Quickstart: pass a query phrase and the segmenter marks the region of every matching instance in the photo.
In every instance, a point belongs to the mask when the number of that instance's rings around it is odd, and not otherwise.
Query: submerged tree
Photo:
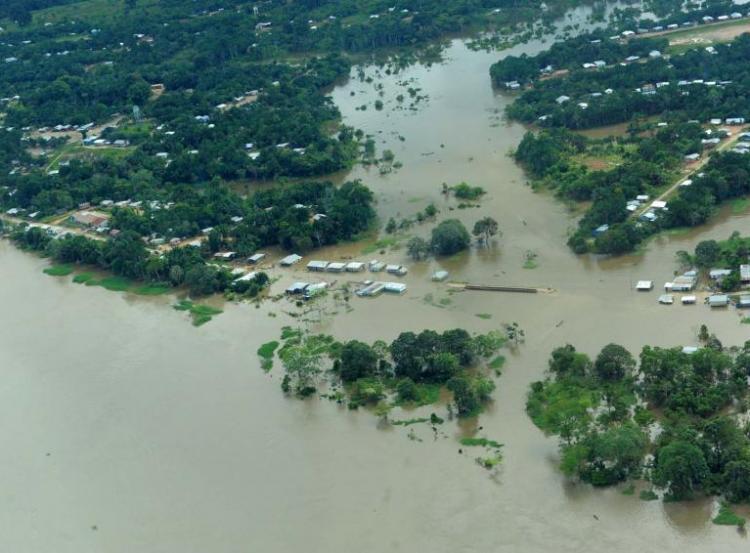
[[[482,243],[488,246],[491,238],[498,234],[498,224],[496,220],[488,216],[477,221],[473,227],[472,234]]]
[[[420,237],[412,237],[407,244],[407,252],[413,261],[419,261],[427,258],[430,252],[430,244],[424,239]]]
[[[463,223],[456,219],[448,219],[443,221],[436,227],[432,231],[431,245],[434,252],[440,255],[452,255],[468,248],[471,240],[470,236]]]

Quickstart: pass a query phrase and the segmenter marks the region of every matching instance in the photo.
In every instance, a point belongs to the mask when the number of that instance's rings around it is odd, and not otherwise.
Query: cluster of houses
[[[690,270],[664,284],[664,293],[659,296],[658,303],[665,305],[672,305],[675,301],[674,293],[681,293],[680,302],[684,305],[694,305],[697,301],[697,296],[692,294],[698,283],[698,273],[694,270]],[[733,301],[737,308],[750,308],[750,294],[741,294],[735,297],[724,293],[712,293],[705,299],[705,303],[712,308],[728,307]],[[718,268],[709,269],[708,275],[710,280],[714,285],[718,284],[732,273],[732,269]],[[741,283],[746,286],[750,284],[750,264],[742,264],[739,268]],[[648,292],[654,288],[653,281],[647,280],[641,280],[636,283],[636,290],[640,292]]]
[[[307,270],[314,272],[326,272],[333,273],[352,272],[350,273],[364,272],[366,268],[371,272],[376,273],[385,271],[386,273],[398,276],[405,276],[409,271],[401,265],[393,264],[386,264],[377,260],[373,260],[366,264],[362,262],[355,261],[347,262],[333,262],[314,260],[307,263]]]

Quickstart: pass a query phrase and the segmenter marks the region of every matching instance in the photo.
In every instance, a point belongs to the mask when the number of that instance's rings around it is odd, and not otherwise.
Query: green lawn
[[[70,275],[73,271],[73,267],[68,264],[57,264],[59,265],[54,265],[43,270],[44,273],[51,276],[60,277]]]
[[[181,300],[172,307],[179,311],[186,311],[190,313],[192,320],[194,326],[201,326],[212,320],[213,317],[224,312],[220,309],[205,305],[196,304],[189,300]]]

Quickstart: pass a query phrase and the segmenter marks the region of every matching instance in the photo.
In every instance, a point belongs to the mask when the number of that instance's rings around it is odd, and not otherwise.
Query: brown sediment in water
[[[592,551],[730,551],[742,545],[737,533],[712,525],[712,500],[667,505],[567,481],[559,472],[557,443],[535,428],[523,410],[530,383],[543,378],[550,350],[568,342],[591,355],[613,340],[637,353],[644,344],[675,346],[695,344],[699,325],[706,324],[726,344],[743,344],[748,332],[733,313],[704,306],[658,306],[660,281],[672,280],[677,250],[691,250],[699,240],[726,237],[735,230],[750,234],[750,221],[724,208],[711,224],[679,235],[655,237],[643,254],[618,258],[576,257],[565,244],[576,219],[551,195],[534,193],[507,153],[524,135],[520,125],[492,127],[488,119],[510,100],[492,91],[487,70],[498,55],[470,52],[456,41],[448,51],[447,64],[409,68],[404,75],[383,77],[385,110],[354,111],[363,98],[348,100],[351,89],[378,98],[369,84],[351,81],[331,93],[348,123],[376,135],[379,149],[391,148],[405,167],[388,175],[360,166],[345,178],[362,178],[377,194],[379,218],[412,216],[432,201],[442,210],[438,218],[459,218],[468,226],[486,214],[497,219],[503,233],[490,248],[477,248],[450,258],[411,263],[404,248],[362,255],[364,244],[346,244],[314,253],[317,259],[380,259],[409,266],[406,294],[373,299],[325,297],[306,317],[290,300],[225,306],[223,314],[198,330],[187,323],[168,297],[143,298],[79,285],[42,274],[46,262],[0,242],[0,346],[2,434],[6,454],[0,481],[6,500],[0,509],[5,525],[0,541],[4,550],[29,552],[132,551],[351,551]],[[282,326],[293,325],[345,339],[392,340],[400,331],[462,327],[476,333],[496,329],[504,322],[519,322],[527,342],[509,351],[490,409],[476,421],[446,421],[437,440],[428,428],[411,427],[422,442],[409,440],[406,429],[381,430],[376,416],[364,410],[351,412],[329,401],[286,399],[280,391],[281,367],[266,375],[259,366],[257,348],[279,337]],[[482,435],[504,444],[502,468],[494,479],[457,452],[456,438],[478,429]],[[449,285],[430,281],[436,269],[448,270],[453,281],[476,283],[544,283],[554,294],[454,293]],[[419,112],[393,111],[399,79],[415,76],[431,99]],[[478,209],[457,209],[457,202],[441,195],[441,184],[465,181],[488,190]],[[312,278],[302,265],[289,269],[275,269],[271,295],[279,295],[291,281]],[[632,288],[642,278],[658,284],[652,293],[636,293]],[[443,406],[398,415],[446,415]],[[523,267],[526,251],[536,252],[537,269]],[[414,227],[409,233],[427,236],[434,222]],[[451,304],[435,306],[446,296]]]

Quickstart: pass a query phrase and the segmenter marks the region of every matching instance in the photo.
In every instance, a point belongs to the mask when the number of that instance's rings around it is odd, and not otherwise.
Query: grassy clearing
[[[477,447],[500,448],[504,445],[491,439],[483,438],[473,438],[467,437],[461,439],[460,443],[464,446],[469,447]]]
[[[712,522],[717,525],[731,525],[733,526],[744,527],[746,522],[745,518],[740,516],[733,512],[727,503],[722,503],[720,507],[719,512]]]
[[[651,501],[658,500],[658,495],[654,492],[651,490],[642,490],[639,495],[639,498],[644,501]]]
[[[94,273],[85,272],[84,273],[80,273],[74,276],[73,278],[73,282],[79,284],[84,284],[93,279],[94,279]]]
[[[484,320],[488,320],[492,318],[492,315],[488,313],[479,313],[474,315],[479,318]]]
[[[623,489],[621,493],[624,495],[631,496],[635,494],[635,486],[634,484],[630,484],[630,485]]]
[[[741,319],[741,323],[744,324],[750,324],[750,317],[744,317]]]
[[[73,271],[73,266],[66,264],[62,264],[58,265],[54,265],[43,270],[44,273],[50,276],[61,277],[70,275]]]
[[[213,317],[222,313],[222,310],[205,305],[196,304],[189,300],[181,300],[172,307],[179,311],[185,311],[189,312],[192,318],[192,322],[194,326],[201,326],[212,320]]]

